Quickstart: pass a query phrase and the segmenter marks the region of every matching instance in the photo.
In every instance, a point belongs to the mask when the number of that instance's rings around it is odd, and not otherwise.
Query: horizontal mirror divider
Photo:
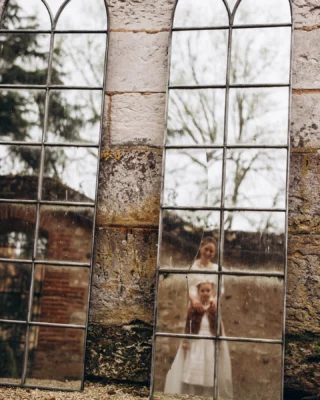
[[[292,27],[292,23],[279,23],[275,24],[244,24],[234,25],[230,24],[230,25],[218,26],[214,26],[192,27],[176,27],[172,28],[173,33],[174,32],[187,31],[193,31],[214,30],[227,30],[231,28],[234,29],[250,29],[269,28],[273,28]]]
[[[239,342],[262,343],[280,345],[284,344],[282,340],[268,339],[251,338],[239,337],[217,336],[192,335],[184,334],[168,333],[160,332],[156,332],[155,335],[157,337],[179,338],[184,339],[203,339],[215,341],[222,341]]]
[[[14,199],[1,199],[0,197],[0,203],[19,204],[23,205],[24,204],[35,204],[33,205],[40,204],[44,205],[61,206],[84,207],[88,207],[93,208],[95,207],[95,203],[89,202],[67,202],[43,200],[38,201],[36,200],[26,200],[20,199],[22,200]]]
[[[202,211],[200,210],[209,211],[236,211],[240,212],[244,211],[255,212],[285,212],[288,211],[284,208],[248,208],[242,207],[244,208],[224,207],[211,207],[205,206],[201,207],[199,206],[195,207],[189,206],[166,206],[162,205],[161,208],[164,210],[176,210],[197,211]]]
[[[168,90],[187,90],[208,89],[235,89],[240,88],[238,89],[247,88],[265,88],[290,87],[290,83],[269,83],[253,84],[249,84],[243,83],[245,84],[231,84],[227,85],[223,84],[219,85],[175,85],[169,86]],[[1,84],[0,87],[1,89]]]
[[[202,144],[200,145],[167,145],[166,144],[165,149],[175,149],[179,150],[188,149],[225,149],[223,148],[230,149],[289,149],[289,145],[267,145],[269,144],[263,145],[247,145],[243,144],[237,145],[238,144],[232,145],[210,145]]]
[[[15,29],[9,30],[11,29],[0,29],[0,34],[50,34],[54,33],[65,34],[86,34],[90,33],[97,34],[108,34],[108,30],[61,30],[57,29],[51,30],[45,30]]]
[[[39,389],[53,391],[73,392],[82,392],[82,390],[80,389],[74,389],[62,387],[54,386],[49,386],[33,385],[23,384],[21,385],[14,385],[20,387],[34,389]],[[0,385],[5,385],[2,383],[0,383]],[[12,386],[11,383],[10,386]]]
[[[59,85],[54,85],[48,84],[48,85],[20,84],[0,84],[0,90],[3,89],[33,89],[40,90],[38,89],[59,90],[97,90],[101,91],[103,90],[103,86],[89,86]]]
[[[40,146],[42,145],[46,147],[72,147],[91,148],[99,148],[99,144],[95,143],[74,142],[36,142],[16,141],[0,141],[0,145],[30,146]]]
[[[24,321],[12,320],[0,319],[0,324],[2,323],[6,324],[19,325],[39,326],[48,327],[55,327],[60,328],[85,330],[86,329],[85,325],[70,324],[66,324],[52,323],[46,322]]]
[[[4,319],[0,319],[0,324],[7,324],[11,325],[9,324],[16,325],[26,325],[29,323],[25,320],[16,320]]]
[[[0,262],[24,264],[37,264],[53,266],[68,267],[76,267],[91,268],[91,264],[89,263],[72,262],[68,261],[59,261],[39,260],[30,260],[16,259],[0,258]]]
[[[252,277],[268,277],[270,278],[275,277],[284,279],[285,274],[280,272],[279,273],[275,272],[272,273],[255,271],[226,271],[228,270],[216,271],[210,270],[206,271],[203,269],[199,270],[193,269],[180,269],[169,268],[171,269],[165,268],[158,268],[159,274],[167,274],[178,275],[191,274],[212,275],[241,276],[245,277],[249,276]]]

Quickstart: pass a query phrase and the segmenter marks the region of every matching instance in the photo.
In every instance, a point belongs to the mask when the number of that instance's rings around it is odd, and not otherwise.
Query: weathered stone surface
[[[291,134],[291,143],[294,148],[320,148],[320,93],[303,93],[299,94],[294,94],[292,100]]]
[[[319,0],[293,0],[293,11],[295,26],[297,28],[304,27],[308,27],[319,26],[320,20],[320,15]]]
[[[140,320],[151,324],[153,316],[154,288],[158,233],[157,229],[124,229],[111,228],[107,229],[98,229],[96,233],[96,240],[95,261],[92,290],[90,314],[90,322],[99,323],[105,325],[115,325],[119,326],[130,323],[134,320]]]
[[[140,29],[151,30],[169,29],[175,0],[136,0],[132,1],[114,0],[108,0],[110,19],[110,25],[111,29],[124,29],[136,30]]]
[[[111,145],[148,145],[160,147],[163,143],[164,128],[165,122],[165,94],[124,94],[112,96],[110,123],[110,137]]]
[[[169,38],[169,32],[164,32],[153,34],[143,33],[113,32],[110,38],[108,66],[107,89],[108,92],[166,92],[167,70],[167,58]]]
[[[295,30],[294,40],[293,61],[293,87],[302,89],[316,88],[320,88],[320,49],[319,45],[320,37],[320,29],[311,31]]]
[[[161,176],[162,154],[161,150],[139,149],[124,148],[103,152],[101,160],[99,186],[98,225],[108,225],[112,224],[130,226],[158,225],[160,197]]]
[[[320,235],[295,235],[289,237],[287,283],[287,300],[286,329],[288,334],[300,334],[304,332],[312,332],[320,334],[319,318],[320,308]]]
[[[289,194],[289,232],[297,234],[312,234],[320,232],[320,182],[319,178],[320,174],[320,153],[316,152],[317,153],[293,153],[291,157],[290,183]]]
[[[113,379],[123,381],[148,382],[150,374],[151,361],[152,327],[139,321],[135,321],[131,323],[120,327],[114,326],[104,326],[101,324],[89,324],[86,359],[86,375],[91,378],[102,378]]]

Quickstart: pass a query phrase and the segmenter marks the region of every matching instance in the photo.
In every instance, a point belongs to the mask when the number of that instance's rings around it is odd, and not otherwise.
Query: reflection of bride
[[[164,392],[167,393],[176,393],[205,396],[213,396],[214,365],[215,363],[215,342],[207,339],[195,339],[187,341],[185,339],[180,346],[174,361],[167,375]],[[195,325],[190,319],[190,315],[194,315],[200,325],[197,330],[186,328],[185,333],[190,333],[208,336],[213,336],[215,327],[210,314],[212,309],[216,310],[217,297],[217,292],[211,291],[210,299],[208,305],[204,305],[204,299],[199,289],[208,288],[217,288],[218,280],[218,275],[205,275],[205,271],[218,271],[218,265],[211,262],[216,253],[216,249],[215,244],[212,238],[208,237],[201,241],[199,252],[199,256],[190,269],[202,271],[204,274],[198,274],[192,273],[188,275],[189,294],[190,302],[188,312],[187,323],[188,325],[188,318],[191,325]],[[232,378],[230,357],[228,345],[226,341],[221,341],[219,346],[218,381],[219,399],[224,400],[232,400]],[[221,327],[220,334],[224,337],[224,329],[221,321]]]

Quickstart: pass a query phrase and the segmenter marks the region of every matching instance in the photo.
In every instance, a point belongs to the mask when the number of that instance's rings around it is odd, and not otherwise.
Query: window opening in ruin
[[[290,0],[178,0],[172,25],[167,101],[167,128],[165,142],[158,256],[151,395],[156,400],[187,395],[223,400],[283,399],[283,382],[287,232],[289,145],[289,118],[291,91],[292,4]]]
[[[0,29],[0,223],[0,385],[76,390],[83,389],[85,345],[88,322],[88,313],[93,257],[101,131],[103,110],[108,32],[108,17],[105,0],[7,0],[3,8]]]

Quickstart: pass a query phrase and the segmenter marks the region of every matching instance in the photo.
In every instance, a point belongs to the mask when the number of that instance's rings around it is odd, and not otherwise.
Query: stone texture
[[[310,93],[306,93],[294,94],[292,100],[291,132],[291,143],[293,148],[320,148],[320,93]]]
[[[110,20],[110,25],[111,29],[121,29],[140,30],[142,29],[156,31],[154,30],[166,29],[170,29],[171,18],[173,11],[175,0],[133,0],[129,1],[119,0],[108,0],[107,2],[109,6]]]
[[[147,145],[160,147],[163,143],[163,139],[165,123],[165,94],[123,94],[112,96],[112,100],[110,122],[110,137],[111,145]]]
[[[293,234],[314,234],[320,232],[320,153],[316,152],[317,153],[293,153],[291,157],[290,183],[289,194],[289,231]]]
[[[133,226],[158,225],[160,197],[161,175],[162,155],[160,150],[120,148],[109,151],[103,152],[101,161],[99,183],[98,225],[118,225]]]
[[[119,326],[130,323],[134,320],[140,320],[151,325],[153,314],[154,287],[158,234],[156,229],[123,229],[111,228],[107,229],[98,229],[97,234],[92,292],[90,312],[90,322],[101,323],[105,325],[115,325]]]
[[[140,33],[134,33],[114,32],[110,35],[109,48],[107,90],[109,92],[165,92],[167,80],[167,59],[169,36],[169,32],[163,32],[154,34]]]
[[[320,22],[320,13],[319,0],[293,0],[293,11],[295,26],[296,28],[307,27],[319,26]]]
[[[311,31],[296,30],[294,37],[293,60],[293,88],[308,89],[315,89],[320,88],[320,49],[319,45],[320,39],[320,29]]]

